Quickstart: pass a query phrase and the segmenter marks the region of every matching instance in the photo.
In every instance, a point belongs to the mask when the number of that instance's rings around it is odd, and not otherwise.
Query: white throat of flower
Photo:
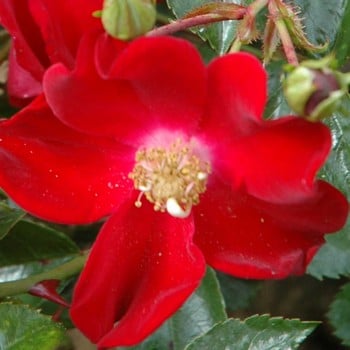
[[[203,160],[195,154],[191,146],[187,143],[183,143],[181,139],[178,139],[167,148],[159,147],[143,148],[138,150],[136,154],[136,163],[132,171],[129,176],[134,182],[135,187],[140,193],[135,203],[138,208],[142,206],[141,200],[144,195],[154,206],[154,211],[167,212],[174,217],[181,218],[189,217],[192,206],[199,203],[199,195],[205,191],[208,177],[211,169],[209,162]]]

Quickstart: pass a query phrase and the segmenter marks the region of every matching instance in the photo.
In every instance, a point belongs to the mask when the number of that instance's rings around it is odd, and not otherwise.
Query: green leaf
[[[332,131],[333,139],[333,150],[325,166],[320,174],[321,178],[331,183],[338,188],[350,199],[350,116],[345,114],[350,110],[350,98],[344,98],[343,106],[344,114],[340,111],[335,113],[333,117],[328,119],[327,122]],[[350,275],[350,223],[348,219],[347,225],[338,233],[325,236],[327,243],[321,248],[312,261],[308,268],[308,273],[319,279],[324,277],[337,278],[342,275]]]
[[[238,279],[226,274],[217,272],[217,277],[220,283],[220,285],[225,301],[226,307],[230,312],[234,311],[248,307],[253,298],[255,297],[257,292],[260,285],[260,281]]]
[[[349,199],[350,195],[350,123],[350,101],[349,97],[344,97],[340,111],[336,112],[333,117],[328,119],[326,121],[332,132],[333,142],[333,147],[332,152],[320,176],[333,184],[346,194]]]
[[[338,279],[341,276],[350,276],[350,223],[348,222],[344,229],[338,233],[333,235],[326,235],[326,244],[322,246],[308,267],[307,273],[321,280],[325,277]]]
[[[18,265],[35,261],[51,259],[79,253],[79,249],[71,239],[67,235],[42,225],[27,221],[19,221],[13,228],[10,233],[3,238],[0,242],[0,266]]]
[[[330,310],[328,314],[329,319],[332,325],[335,329],[335,335],[342,339],[343,344],[350,346],[350,282],[342,287],[341,291],[337,294],[336,298],[330,306]]]
[[[201,27],[200,29],[197,28],[193,30],[196,33],[204,40],[208,40],[211,46],[220,54],[226,53],[234,39],[236,29],[237,21],[233,21],[222,21],[218,23],[213,24]],[[208,3],[213,2],[212,0],[167,0],[169,6],[177,18],[181,18],[187,13],[196,8]],[[242,4],[244,3],[244,1],[236,0],[219,0],[219,2]]]
[[[221,350],[225,349],[230,350],[267,350],[296,349],[300,344],[313,330],[317,326],[317,322],[302,322],[296,319],[289,320],[275,317],[271,318],[267,315],[257,316],[257,315],[246,319],[244,322],[236,319],[230,319],[213,327],[210,331],[195,340],[184,349],[187,350]]]
[[[315,1],[295,0],[295,4],[299,6],[301,10],[301,16],[303,19],[303,23],[305,26],[305,31],[308,39],[313,43],[318,44],[322,44],[326,42],[333,43],[339,29],[345,10],[348,0],[321,0]]]
[[[25,212],[19,209],[15,208],[11,208],[4,203],[5,202],[0,202],[0,239],[1,239],[6,236],[16,223],[25,216]]]
[[[225,311],[223,298],[221,294],[220,289],[215,273],[212,269],[208,268],[205,276],[200,286],[196,291],[171,319],[164,323],[162,327],[138,346],[118,349],[132,350],[183,350],[186,345],[196,337],[205,333],[216,324],[223,321],[227,318]]]
[[[285,61],[280,60],[278,61],[273,61],[268,64],[266,68],[268,75],[268,101],[263,115],[267,118],[278,118],[282,116],[291,114],[291,110],[287,103],[283,93],[282,83],[283,69]]]
[[[48,317],[41,314],[37,311],[29,308],[23,305],[15,305],[7,303],[0,304],[0,349],[13,350],[54,350],[60,348],[60,350],[72,349],[70,342],[66,335],[63,327],[53,321]]]
[[[333,48],[334,53],[340,65],[343,65],[350,57],[350,43],[349,39],[350,33],[350,25],[349,27],[350,19],[350,1],[347,1],[347,3],[342,20],[336,38],[335,44]]]
[[[223,321],[227,318],[223,297],[220,290],[219,284],[216,278],[215,272],[211,268],[207,268],[207,273],[201,285],[185,304],[174,316],[170,321],[173,331],[174,339],[174,350],[181,350],[195,337],[204,333],[217,323]]]

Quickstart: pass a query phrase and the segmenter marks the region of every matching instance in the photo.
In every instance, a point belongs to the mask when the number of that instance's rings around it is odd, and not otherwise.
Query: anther
[[[197,179],[201,181],[206,180],[208,176],[208,174],[203,172],[199,172],[197,175]]]
[[[138,189],[143,192],[147,192],[151,190],[151,188],[152,188],[150,183],[149,182],[146,186],[142,185],[139,186]]]
[[[168,213],[174,217],[179,218],[187,218],[190,214],[191,210],[191,206],[190,206],[185,210],[182,208],[174,198],[169,198],[166,203],[166,208]]]

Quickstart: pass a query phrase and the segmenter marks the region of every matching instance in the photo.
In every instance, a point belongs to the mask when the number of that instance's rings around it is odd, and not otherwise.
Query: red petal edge
[[[61,64],[53,65],[45,74],[43,83],[45,94],[49,104],[58,118],[74,129],[95,135],[109,135],[129,144],[134,144],[146,134],[152,133],[157,128],[190,129],[196,128],[202,115],[206,93],[206,80],[205,67],[197,51],[186,41],[169,37],[149,38],[139,38],[122,50],[123,46],[106,39],[105,36],[89,36],[82,39],[75,70],[71,71]],[[110,62],[112,55],[116,57],[114,63]],[[104,63],[108,67],[101,67]]]
[[[108,220],[100,232],[92,250],[86,266],[81,275],[75,288],[71,311],[72,320],[82,332],[100,347],[125,346],[136,344],[144,339],[181,306],[198,285],[205,272],[205,263],[202,255],[192,241],[194,227],[192,218],[176,219],[167,214],[155,212],[150,204],[146,203],[139,209],[132,203],[124,206]]]
[[[313,193],[316,174],[326,160],[331,148],[331,136],[328,127],[320,123],[312,123],[297,117],[284,117],[277,120],[263,122],[250,127],[245,135],[232,137],[230,143],[211,142],[215,145],[213,167],[236,188],[247,192],[251,195],[269,202],[280,203],[297,203]]]
[[[231,171],[241,171],[244,184],[248,193],[264,200],[279,203],[297,203],[312,194],[314,188],[315,176],[326,160],[331,148],[331,136],[329,128],[321,123],[311,123],[297,117],[283,118],[273,121],[267,121],[248,136],[242,139],[236,147],[237,161],[236,167]]]
[[[130,197],[133,192],[133,184],[127,175],[133,168],[135,150],[118,144],[112,139],[100,137],[94,137],[79,133],[67,127],[54,117],[43,97],[39,97],[9,120],[0,123],[0,160],[2,167],[0,174],[0,187],[16,202],[23,208],[34,215],[44,219],[61,223],[89,223],[113,212],[125,199]]]
[[[206,259],[207,263],[217,269],[241,278],[276,279],[304,273],[307,265],[315,252],[324,242],[325,233],[333,232],[340,229],[345,223],[348,213],[348,203],[345,197],[335,188],[324,182],[316,183],[312,196],[298,203],[291,204],[287,203],[275,204],[259,200],[243,192],[234,192],[229,186],[222,183],[217,179],[211,179],[211,186],[201,199],[200,205],[194,209],[195,217],[196,232],[194,241],[201,249]]]
[[[262,121],[262,114],[265,106],[267,95],[267,88],[266,73],[261,64],[256,57],[247,53],[236,53],[217,58],[210,63],[208,67],[208,87],[209,89],[207,98],[206,117],[203,121],[202,127],[208,134],[215,135],[222,142],[230,141],[233,137],[235,139],[248,132],[251,124]]]

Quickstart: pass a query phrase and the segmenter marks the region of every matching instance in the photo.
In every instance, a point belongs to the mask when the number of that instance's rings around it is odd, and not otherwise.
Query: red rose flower
[[[104,36],[83,38],[74,70],[62,64],[53,65],[45,74],[43,82],[45,97],[41,96],[10,120],[3,122],[0,129],[0,185],[16,202],[31,213],[48,220],[66,223],[87,223],[112,213],[100,232],[75,289],[71,311],[72,320],[78,328],[101,347],[136,344],[141,341],[177,310],[199,284],[205,270],[206,263],[223,272],[246,278],[281,278],[293,274],[302,274],[313,255],[324,240],[324,234],[340,229],[346,220],[348,209],[347,201],[339,191],[324,181],[315,180],[315,175],[326,159],[331,147],[331,137],[328,128],[320,123],[311,123],[293,116],[267,121],[261,119],[266,97],[266,73],[256,58],[244,53],[221,56],[205,67],[197,51],[186,41],[169,37],[141,38],[126,44]]]
[[[0,0],[0,24],[9,31],[13,39],[13,43],[9,58],[9,67],[8,88],[12,103],[19,105],[26,104],[41,92],[41,83],[44,72],[52,63],[61,62],[72,68],[80,39],[84,33],[95,30],[102,27],[99,19],[93,17],[92,12],[102,8],[102,0],[78,0],[74,1],[66,0],[57,1],[45,0]]]

